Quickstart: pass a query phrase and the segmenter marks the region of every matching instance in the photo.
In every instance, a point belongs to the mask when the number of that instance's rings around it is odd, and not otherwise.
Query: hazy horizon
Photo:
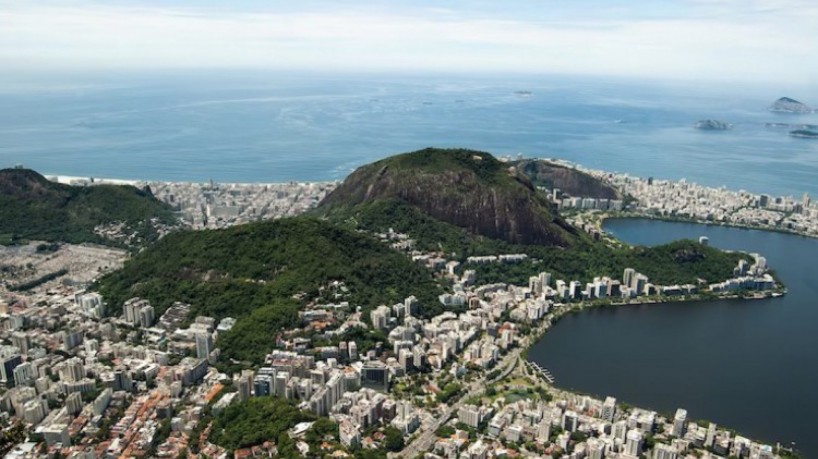
[[[486,1],[410,2],[406,1],[345,3],[316,1],[282,4],[250,0],[231,2],[176,0],[159,4],[142,0],[103,2],[89,0],[28,2],[16,0],[0,0],[0,63],[8,77],[47,74],[57,78],[78,73],[172,71],[197,69],[304,72],[414,74],[454,73],[600,76],[707,82],[731,82],[779,85],[783,87],[811,87],[818,76],[818,63],[810,55],[818,46],[818,34],[811,32],[818,21],[818,4],[801,0],[677,0],[659,5],[628,1],[584,0],[567,4],[526,0],[505,8]]]

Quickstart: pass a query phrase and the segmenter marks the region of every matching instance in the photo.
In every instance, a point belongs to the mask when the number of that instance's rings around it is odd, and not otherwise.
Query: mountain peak
[[[49,181],[42,175],[30,169],[16,168],[9,168],[7,169],[0,169],[0,194],[12,196],[22,199],[29,199],[42,197],[48,195],[55,195],[59,194],[59,186]]]
[[[500,161],[489,153],[464,149],[445,149],[427,148],[414,152],[396,155],[359,168],[355,171],[321,203],[321,208],[350,207],[377,200],[397,199],[420,210],[431,217],[460,227],[474,234],[513,243],[569,247],[575,238],[576,230],[559,217],[549,202],[514,165]]]

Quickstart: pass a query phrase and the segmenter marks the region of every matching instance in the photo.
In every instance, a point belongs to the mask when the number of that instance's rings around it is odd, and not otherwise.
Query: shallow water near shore
[[[758,300],[729,300],[600,308],[566,316],[530,350],[529,359],[549,368],[559,386],[602,396],[613,395],[620,401],[670,414],[680,407],[687,409],[693,418],[710,420],[754,438],[788,444],[793,441],[806,457],[818,457],[818,440],[814,435],[814,413],[818,408],[818,399],[813,395],[818,376],[818,294],[814,264],[818,257],[818,240],[786,234],[707,225],[639,219],[615,219],[606,221],[605,229],[624,241],[634,244],[654,245],[682,238],[708,237],[712,245],[725,249],[758,252],[765,256],[790,291],[782,298]]]

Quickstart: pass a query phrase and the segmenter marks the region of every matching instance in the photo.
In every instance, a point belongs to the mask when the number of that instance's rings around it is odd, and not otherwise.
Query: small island
[[[782,97],[776,101],[770,106],[769,110],[775,112],[802,114],[812,113],[813,109],[799,101],[788,97]]]
[[[814,139],[818,138],[818,131],[809,130],[805,129],[794,130],[789,132],[790,137],[805,138]]]
[[[732,124],[717,120],[707,119],[709,120],[700,120],[694,124],[694,128],[702,130],[717,131],[722,131],[731,129],[733,126]]]

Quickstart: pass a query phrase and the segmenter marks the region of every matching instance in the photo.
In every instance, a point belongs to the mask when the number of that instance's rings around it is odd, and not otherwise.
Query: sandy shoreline
[[[196,181],[182,181],[176,182],[172,181],[152,180],[117,179],[111,178],[73,176],[63,175],[45,174],[46,179],[53,182],[70,185],[97,184],[124,185],[138,186],[144,184],[156,183],[179,184],[207,184],[209,181],[194,182]],[[339,181],[298,181],[276,182],[222,182],[214,181],[213,183],[218,185],[255,186],[296,184],[300,185],[319,184],[329,184],[338,182]]]

